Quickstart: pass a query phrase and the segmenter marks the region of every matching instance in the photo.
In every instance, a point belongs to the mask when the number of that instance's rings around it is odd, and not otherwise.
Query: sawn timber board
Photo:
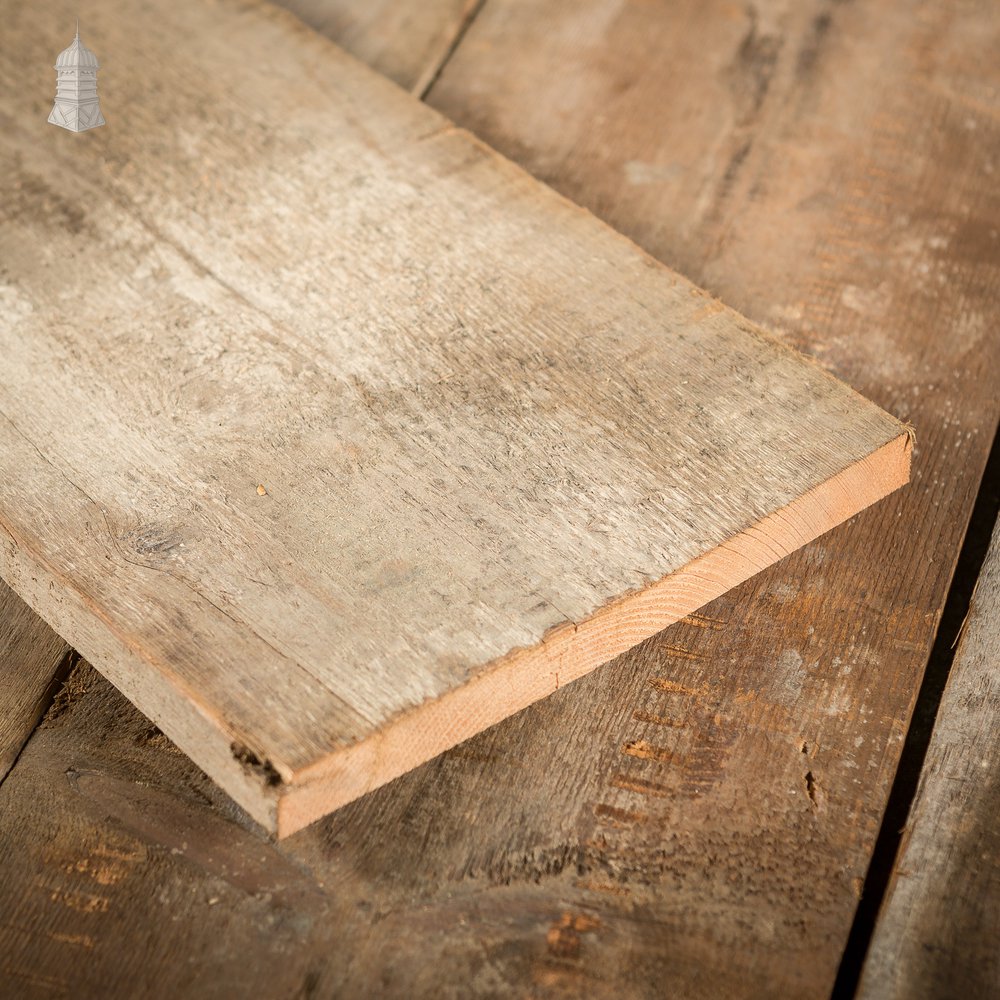
[[[66,43],[65,4],[0,4],[8,42],[0,56],[3,93],[0,357],[0,570],[7,583],[267,828],[283,836],[551,692],[680,618],[906,482],[911,435],[891,417],[281,11],[254,3],[183,1],[152,13],[140,0],[92,13],[83,38],[107,64],[98,82],[108,126],[78,136],[44,124],[54,56]]]

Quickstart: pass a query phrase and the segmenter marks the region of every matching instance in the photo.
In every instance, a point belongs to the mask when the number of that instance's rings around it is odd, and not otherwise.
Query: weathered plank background
[[[626,864],[643,880],[651,852],[669,850],[675,862],[657,913],[671,953],[660,955],[664,974],[678,973],[681,995],[826,995],[836,971],[911,711],[1000,411],[1000,344],[993,328],[1000,292],[1000,68],[1000,10],[991,3],[711,3],[525,2],[502,0],[486,4],[429,96],[432,103],[675,267],[811,354],[862,391],[919,427],[912,490],[857,522],[860,528],[807,549],[704,614],[726,624],[716,631],[679,628],[657,642],[656,675],[689,690],[655,696],[640,668],[629,684],[600,690],[605,720],[643,713],[684,723],[680,729],[633,720],[618,745],[641,739],[663,751],[661,761],[647,761],[645,779],[670,787],[689,769],[700,777],[693,801],[616,793],[594,801],[651,816],[636,829],[611,830],[598,862]],[[724,954],[727,961],[705,968],[703,959]],[[902,517],[906,541],[892,531]]]
[[[859,996],[872,1000],[1000,996],[1000,826],[996,823],[1000,798],[1000,528],[998,524],[977,588],[964,632],[939,709],[920,784],[910,812],[903,843],[869,951]]]
[[[919,425],[914,487],[890,507],[858,517],[850,533],[818,543],[613,664],[275,848],[243,833],[230,803],[107,684],[81,667],[0,792],[3,968],[27,995],[130,996],[137,983],[152,996],[223,996],[229,990],[276,995],[493,996],[828,996],[905,728],[998,413],[997,346],[987,324],[997,308],[1000,205],[991,173],[1000,161],[995,52],[1000,13],[989,3],[755,3],[749,9],[721,3],[515,5],[489,0],[456,53],[477,44],[459,79],[445,76],[433,100],[647,245]],[[891,542],[898,514],[910,519],[905,545]],[[545,54],[565,60],[564,71],[545,73]],[[787,293],[783,303],[766,287],[774,273]],[[543,126],[556,115],[570,137]]]

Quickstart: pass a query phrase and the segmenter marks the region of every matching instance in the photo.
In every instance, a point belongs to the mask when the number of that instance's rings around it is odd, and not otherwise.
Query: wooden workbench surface
[[[351,4],[300,0],[302,13],[486,141],[917,428],[912,486],[613,663],[276,846],[86,663],[76,663],[38,728],[36,705],[67,659],[64,648],[5,595],[1,634],[8,672],[26,665],[16,732],[0,731],[8,756],[28,739],[0,790],[0,979],[12,996],[803,997],[829,996],[840,965],[911,716],[1000,413],[1000,343],[992,327],[1000,292],[1000,12],[993,3],[768,2],[647,4],[638,0],[488,0],[483,4],[420,4],[421,65],[399,40],[408,20],[352,17]]]

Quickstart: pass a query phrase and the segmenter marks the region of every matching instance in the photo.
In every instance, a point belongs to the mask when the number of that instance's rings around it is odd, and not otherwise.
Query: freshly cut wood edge
[[[643,590],[607,604],[584,622],[559,626],[534,647],[516,651],[500,659],[468,683],[403,714],[377,734],[298,771],[278,791],[276,835],[281,839],[556,691],[561,686],[584,675],[679,620],[908,483],[914,435],[907,431],[780,509]]]

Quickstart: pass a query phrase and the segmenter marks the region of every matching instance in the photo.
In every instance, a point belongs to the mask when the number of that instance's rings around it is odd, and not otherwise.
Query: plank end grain
[[[93,16],[92,37],[118,60],[104,90],[121,123],[70,149],[11,98],[0,103],[11,124],[0,141],[0,170],[15,195],[0,214],[3,378],[0,389],[0,571],[11,587],[269,830],[286,834],[616,656],[904,483],[911,439],[902,424],[809,362],[286,14],[257,3],[173,4],[141,53],[128,43],[145,32],[146,4],[130,0]],[[16,44],[0,53],[0,76],[42,86],[48,50],[58,44],[58,20],[0,3]],[[245,62],[246,51],[268,52],[269,79]]]

